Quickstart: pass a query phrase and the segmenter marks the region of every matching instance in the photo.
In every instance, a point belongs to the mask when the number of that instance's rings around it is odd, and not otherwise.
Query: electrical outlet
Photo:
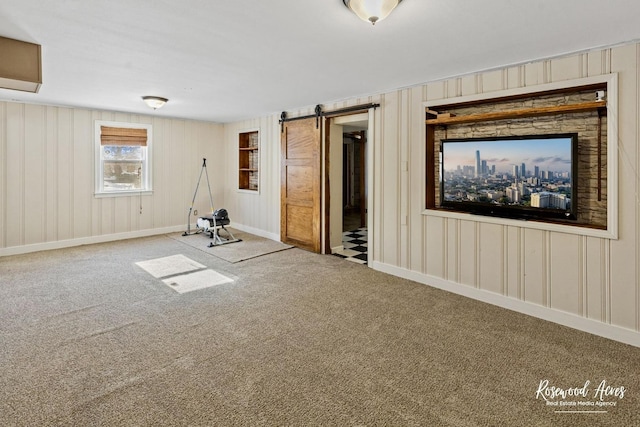
[[[194,210],[193,213],[194,216],[197,216],[198,214],[198,210]]]

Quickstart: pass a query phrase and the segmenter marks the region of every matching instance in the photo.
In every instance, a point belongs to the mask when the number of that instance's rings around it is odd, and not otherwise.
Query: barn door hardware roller
[[[358,112],[365,112],[371,108],[376,109],[381,105],[373,102],[368,104],[362,104],[331,111],[322,111],[322,106],[319,104],[315,106],[314,114],[289,118],[285,110],[281,113],[279,122],[281,125],[281,132],[284,132],[284,123],[290,121],[312,118],[316,118],[316,128],[319,128],[320,117],[329,117]]]

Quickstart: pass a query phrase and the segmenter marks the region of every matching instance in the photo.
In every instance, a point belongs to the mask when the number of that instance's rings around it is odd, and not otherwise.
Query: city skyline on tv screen
[[[520,166],[524,163],[526,167],[530,170],[537,166],[542,171],[551,171],[557,173],[571,171],[572,137],[529,139],[483,140],[445,141],[443,152],[443,166],[445,172],[454,172],[460,167],[468,166],[476,167],[476,152],[479,151],[481,161],[485,161],[488,167],[495,166],[496,173],[511,173],[514,166]]]

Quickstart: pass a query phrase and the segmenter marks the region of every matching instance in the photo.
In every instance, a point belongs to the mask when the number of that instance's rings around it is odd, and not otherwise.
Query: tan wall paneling
[[[24,176],[25,156],[24,129],[25,127],[24,104],[6,104],[6,126],[5,149],[6,155],[4,159],[6,174],[5,210],[6,224],[6,246],[20,246],[25,244],[24,234],[25,220],[24,202],[25,182]]]
[[[415,180],[415,171],[423,171],[425,166],[425,158],[426,154],[425,145],[420,143],[425,137],[423,100],[426,95],[426,85],[414,87],[411,93],[411,101],[409,105],[408,118],[409,116],[408,130],[407,165],[407,169],[405,173],[407,177],[408,193],[407,208],[408,224],[406,230],[409,241],[409,253],[406,268],[424,273],[423,252],[424,244],[424,234],[408,232],[422,226],[421,212],[424,207],[425,183],[423,179]]]
[[[640,206],[638,194],[640,181],[639,174],[638,151],[639,130],[640,62],[637,45],[632,44],[612,49],[611,68],[618,72],[621,86],[619,94],[619,115],[618,119],[619,133],[619,184],[620,240],[611,243],[610,273],[611,277],[610,300],[610,309],[611,323],[629,328],[637,328],[638,304],[638,294],[640,290],[640,281],[638,269],[639,251],[639,213]]]
[[[475,79],[467,76],[429,84],[423,101],[441,100],[442,96],[475,95],[470,89],[475,83],[478,93],[531,86],[618,72],[619,84],[618,117],[607,116],[605,123],[611,121],[619,130],[618,141],[607,141],[618,146],[619,239],[615,240],[518,227],[512,223],[487,227],[484,223],[478,228],[471,226],[468,221],[460,220],[461,227],[451,227],[452,219],[442,224],[444,235],[432,230],[436,221],[429,218],[423,222],[427,227],[421,235],[425,242],[425,252],[437,259],[435,251],[446,250],[446,274],[439,276],[433,268],[428,269],[427,274],[462,284],[469,284],[513,298],[632,330],[640,331],[640,274],[637,261],[640,251],[640,230],[639,177],[640,151],[638,143],[640,128],[638,117],[640,113],[640,45],[630,44],[624,46],[548,60],[481,74]],[[456,276],[454,264],[460,265],[460,274]],[[456,242],[460,242],[460,248],[451,248]],[[441,243],[443,239],[447,242],[443,250]],[[607,189],[602,189],[606,202]],[[469,242],[478,238],[476,246]],[[418,175],[412,174],[412,179],[420,179]],[[597,206],[590,202],[590,210]],[[490,253],[496,253],[496,258],[491,258]]]
[[[6,197],[1,196],[7,194],[6,166],[6,162],[1,160],[7,158],[6,132],[0,130],[0,247],[6,246],[6,231],[7,227],[6,216]],[[0,129],[6,129],[7,124],[6,119],[7,115],[6,111],[7,103],[0,103]]]
[[[443,277],[445,273],[445,253],[444,249],[446,244],[444,231],[446,230],[445,224],[447,219],[441,218],[436,218],[432,217],[426,219],[425,236],[426,247],[424,251],[425,257],[425,270],[426,274],[438,277]]]
[[[94,178],[93,174],[94,162],[94,133],[93,122],[95,118],[91,111],[87,110],[75,109],[74,113],[73,130],[73,156],[69,166],[74,168],[72,209],[73,223],[73,233],[72,238],[82,238],[91,236],[96,213],[93,208],[94,204]],[[100,203],[97,199],[95,205]]]
[[[186,227],[186,212],[189,207],[202,158],[216,152],[215,145],[221,143],[222,126],[210,123],[148,117],[128,114],[7,102],[0,102],[0,172],[0,186],[3,190],[0,199],[2,228],[0,232],[0,250],[6,249],[5,254],[72,245],[75,239],[83,239],[81,243],[109,240],[108,236],[145,231],[146,234],[153,234],[153,228],[164,232],[168,228]],[[96,198],[94,194],[95,120],[117,121],[131,123],[153,123],[154,138],[152,147],[154,191],[152,195]],[[209,203],[206,195],[206,205],[196,207],[206,210]]]
[[[384,125],[382,137],[384,142],[379,154],[382,158],[382,168],[380,172],[381,177],[380,184],[385,194],[381,208],[382,208],[380,245],[381,255],[381,261],[387,263],[398,266],[402,264],[400,258],[400,247],[401,243],[399,234],[400,228],[401,194],[400,169],[400,156],[399,125],[401,118],[398,113],[401,100],[401,92],[394,92],[385,96],[382,111]]]
[[[482,83],[482,91],[491,92],[506,89],[505,74],[503,70],[494,71],[488,72],[480,76]]]
[[[606,319],[606,306],[605,308],[607,290],[609,285],[609,281],[606,272],[606,265],[608,262],[608,252],[606,249],[609,243],[608,241],[591,237],[587,237],[585,242],[584,249],[586,258],[584,272],[585,289],[584,300],[585,317],[604,322]]]
[[[479,234],[478,255],[479,261],[478,265],[479,287],[485,290],[496,293],[504,294],[504,240],[503,233],[506,232],[505,227],[494,224],[478,223]]]
[[[398,226],[399,242],[409,242],[408,233],[409,223],[409,205],[410,185],[408,163],[411,132],[411,105],[412,93],[409,89],[401,91],[401,99],[399,104],[400,114],[397,116],[402,119],[398,127],[399,137],[399,168],[400,180],[400,204],[398,222]],[[410,244],[401,244],[399,247],[399,254],[400,266],[404,268],[409,268],[409,256]]]
[[[583,298],[583,290],[582,283],[584,271],[582,266],[583,258],[583,237],[581,236],[558,233],[549,235],[550,243],[550,252],[548,256],[548,268],[550,272],[550,281],[549,285],[550,293],[548,299],[550,307],[578,315],[582,315]]]
[[[225,150],[218,154],[216,166],[222,174],[221,180],[224,184],[225,191],[220,199],[215,202],[220,207],[225,207],[228,211],[233,225],[244,227],[248,230],[279,240],[280,232],[280,128],[277,115],[259,118],[225,125]],[[259,191],[246,192],[238,189],[238,133],[253,130],[259,130],[260,163],[259,174]]]
[[[456,219],[445,219],[445,234],[447,237],[446,243],[446,248],[444,252],[445,274],[443,277],[447,279],[455,282],[459,281],[461,268],[459,260],[459,254],[458,250],[460,247],[460,227],[461,221]]]
[[[549,252],[548,243],[548,232],[544,231],[527,229],[523,240],[524,248],[523,252],[524,262],[524,299],[529,302],[544,306],[548,305],[548,288],[549,282],[548,273],[549,264],[548,256]]]
[[[505,261],[506,265],[505,272],[506,292],[505,295],[517,299],[523,299],[523,259],[522,254],[523,246],[521,242],[523,234],[523,229],[516,227],[506,227],[505,240]]]
[[[460,277],[459,282],[462,284],[478,287],[478,246],[480,243],[478,239],[478,224],[473,221],[460,221],[459,253]],[[430,242],[429,238],[426,242]]]
[[[24,195],[24,206],[26,217],[24,232],[24,244],[30,244],[37,243],[44,240],[45,211],[42,207],[46,201],[46,140],[44,134],[45,126],[32,126],[26,125],[24,129],[25,140],[24,153],[25,172],[24,179],[25,190]],[[25,104],[25,123],[43,122],[45,112],[43,108]]]
[[[70,166],[69,160],[73,158],[73,110],[66,108],[61,108],[49,107],[56,113],[48,114],[48,117],[55,117],[55,126],[47,127],[52,132],[50,145],[51,143],[56,149],[56,156],[52,157],[53,161],[52,170],[56,170],[57,179],[49,183],[49,192],[56,194],[56,203],[55,208],[51,213],[51,217],[55,223],[50,225],[54,231],[51,241],[71,239],[73,234],[73,220],[72,216],[68,214],[70,212],[73,200],[73,170]]]

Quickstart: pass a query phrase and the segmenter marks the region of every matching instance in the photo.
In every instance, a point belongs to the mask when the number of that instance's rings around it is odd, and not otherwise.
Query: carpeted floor
[[[0,426],[283,426],[377,426],[640,426],[640,349],[515,313],[392,276],[331,256],[317,255],[294,248],[235,263],[229,262],[165,236],[160,236],[76,248],[0,258]],[[181,255],[234,281],[180,294],[135,263]],[[613,389],[601,400],[617,406],[550,406],[543,396],[556,402],[601,401],[595,393],[602,380]],[[589,380],[587,398],[568,395],[564,400],[550,397],[551,386],[564,391],[581,387]],[[546,379],[550,385],[544,390],[540,383]],[[591,412],[556,412],[577,409]]]

